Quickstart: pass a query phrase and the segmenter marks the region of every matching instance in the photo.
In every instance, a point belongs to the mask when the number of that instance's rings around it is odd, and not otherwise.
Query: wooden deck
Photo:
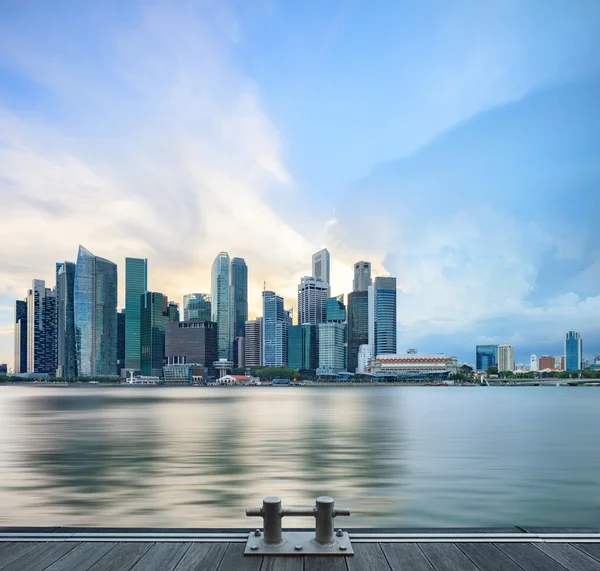
[[[0,528],[0,571],[178,571],[390,571],[600,571],[600,529],[514,528],[510,529],[446,530],[356,530],[349,532],[356,555],[349,557],[298,556],[284,557],[243,556],[246,534],[241,530],[146,530],[54,528]]]

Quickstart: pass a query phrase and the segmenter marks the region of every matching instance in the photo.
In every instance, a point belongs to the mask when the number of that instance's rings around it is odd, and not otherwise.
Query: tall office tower
[[[373,285],[374,317],[373,327],[374,331],[374,357],[383,354],[395,354],[397,351],[397,325],[396,302],[396,277],[376,277]]]
[[[169,321],[166,298],[162,293],[156,292],[145,292],[141,297],[141,308],[140,306],[141,326],[140,332],[141,340],[141,365],[140,369],[141,375],[162,377],[165,352],[165,326]]]
[[[117,313],[117,373],[120,377],[125,366],[125,335],[126,317],[125,310],[121,310],[121,311]]]
[[[498,356],[497,361],[498,371],[500,372],[515,371],[514,350],[513,345],[507,344],[498,345]]]
[[[147,259],[143,258],[125,258],[126,272],[125,297],[125,369],[136,371],[140,371],[141,348],[140,325],[141,296],[147,291],[147,280],[148,274]]]
[[[299,370],[310,370],[315,371],[317,367],[317,352],[316,329],[315,325],[305,323],[289,327],[288,332],[288,367]]]
[[[330,286],[330,255],[327,249],[323,249],[312,255],[312,275],[315,279],[323,281]]]
[[[247,320],[245,324],[245,337],[244,341],[245,351],[245,367],[257,367],[262,366],[262,318],[260,317],[254,320]]]
[[[234,322],[234,328],[233,337],[244,337],[245,333],[245,323],[248,318],[248,271],[245,259],[236,257],[231,260],[231,270],[232,310]]]
[[[347,370],[351,372],[356,372],[358,365],[358,357],[360,346],[368,344],[368,291],[354,291],[348,295],[348,329],[347,362]]]
[[[489,367],[498,366],[498,345],[476,345],[476,371],[486,371]]]
[[[211,298],[210,294],[204,293],[191,293],[184,295],[183,300],[184,321],[196,320],[201,321],[211,321],[212,317],[211,308]]]
[[[176,322],[180,321],[179,304],[174,301],[167,301],[166,312],[169,322]],[[165,295],[165,301],[167,299]]]
[[[76,338],[77,371],[79,376],[87,377],[116,375],[117,361],[117,265],[109,260],[96,256],[80,245],[76,265],[74,283],[74,314]]]
[[[353,292],[367,292],[368,286],[372,285],[371,274],[371,263],[364,261],[360,261],[354,264],[354,269]]]
[[[287,358],[288,340],[287,342],[288,329],[291,324],[291,318],[289,312],[284,309],[283,303],[283,298],[270,291],[263,291],[263,366],[267,366],[283,367],[287,365]]]
[[[329,296],[330,287],[327,283],[312,277],[303,277],[298,287],[298,324],[309,323],[315,325],[326,321],[326,301]]]
[[[61,377],[70,378],[77,377],[76,339],[75,330],[74,307],[74,286],[76,265],[71,262],[65,262],[60,265],[58,274],[57,289],[58,314],[57,319],[58,328],[57,343],[58,352],[57,363],[57,376]]]
[[[569,371],[578,371],[582,369],[582,339],[580,333],[573,331],[566,332],[564,348],[565,364],[564,370]]]
[[[217,351],[217,327],[216,323],[209,321],[190,320],[192,321],[167,322],[165,326],[165,357],[169,365],[199,364],[208,369],[211,375],[215,375],[214,362],[218,360]]]
[[[14,374],[27,373],[27,300],[16,300],[15,305],[14,353]]]
[[[57,308],[55,291],[45,287],[45,280],[33,280],[32,287],[28,292],[27,303],[27,373],[46,373],[54,375],[57,369]]]
[[[318,365],[317,374],[335,374],[344,370],[346,363],[345,338],[346,324],[338,322],[326,322],[318,325]]]
[[[346,323],[346,307],[344,303],[344,295],[342,294],[335,297],[331,297],[326,300],[326,322],[331,322]]]
[[[233,318],[231,307],[230,276],[230,260],[229,255],[225,252],[220,252],[215,259],[212,266],[212,303],[211,310],[212,314],[211,321],[217,322],[218,354],[219,358],[231,359],[232,346]]]

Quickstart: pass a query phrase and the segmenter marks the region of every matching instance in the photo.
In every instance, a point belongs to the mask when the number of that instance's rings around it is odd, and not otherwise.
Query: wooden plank
[[[0,569],[1,569],[18,559],[28,552],[44,544],[40,542],[15,542],[4,545],[5,546],[0,553]]]
[[[454,543],[419,543],[420,548],[431,564],[436,571],[479,571],[475,565],[470,560]]]
[[[70,571],[75,569],[80,570],[86,570],[117,545],[115,542],[83,542],[48,567],[45,571]]]
[[[521,571],[520,567],[494,545],[490,543],[456,543],[457,547],[466,554],[473,563],[482,571]]]
[[[564,571],[564,567],[530,543],[499,543],[495,545],[515,562],[525,571]]]
[[[150,542],[137,542],[133,543],[119,543],[111,550],[88,569],[87,571],[129,571],[137,562],[151,547],[154,544]]]
[[[26,553],[8,565],[2,568],[3,571],[41,571],[70,551],[76,548],[79,544],[75,542],[50,542],[41,544],[36,548]]]
[[[262,563],[262,557],[256,556],[244,556],[245,544],[232,543],[227,546],[225,554],[219,566],[218,571],[259,571]]]
[[[261,571],[303,571],[304,558],[300,557],[268,556],[264,556],[262,564]]]
[[[599,561],[600,561],[600,544],[584,543],[574,543],[573,546]]]
[[[133,567],[131,571],[172,571],[179,563],[191,545],[191,543],[157,543],[152,546]]]
[[[175,569],[178,571],[212,571],[217,569],[223,557],[228,545],[227,543],[193,543],[187,551]]]
[[[354,556],[347,557],[346,560],[349,571],[390,571],[391,568],[381,548],[380,544],[376,543],[353,543]]]
[[[381,543],[380,546],[392,570],[431,571],[435,571],[419,547],[416,543]],[[355,550],[358,544],[353,544]]]
[[[536,543],[535,546],[539,549],[571,571],[598,571],[598,561],[589,556],[576,548],[566,543]]]
[[[304,559],[304,571],[347,571],[348,568],[346,562],[346,558],[342,556],[306,556]]]

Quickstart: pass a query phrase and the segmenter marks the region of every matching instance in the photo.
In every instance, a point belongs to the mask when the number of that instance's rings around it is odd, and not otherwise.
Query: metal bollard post
[[[263,499],[263,504],[262,508],[246,508],[246,515],[252,517],[262,517],[264,529],[264,543],[270,545],[278,545],[282,543],[282,534],[281,519],[283,515],[281,507],[281,499],[277,497],[267,497]]]
[[[351,510],[347,508],[343,508],[338,510],[334,510],[334,500],[330,497],[326,496],[322,496],[316,499],[316,528],[315,539],[317,543],[327,545],[335,543],[334,526],[334,518],[339,515],[351,515]]]

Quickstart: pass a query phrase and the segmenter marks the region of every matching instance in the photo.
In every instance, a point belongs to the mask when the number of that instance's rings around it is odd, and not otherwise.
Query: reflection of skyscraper
[[[565,371],[579,371],[582,367],[582,341],[580,333],[573,331],[569,331],[565,337],[564,356],[565,354]]]
[[[211,278],[212,286],[212,318],[210,320],[217,323],[217,336],[218,354],[219,358],[231,359],[233,324],[231,308],[230,277],[230,259],[228,253],[224,252],[220,252],[215,259],[212,266]]]
[[[364,261],[360,261],[354,264],[354,269],[353,292],[366,292],[368,287],[372,284],[371,275],[371,263]]]
[[[283,298],[270,291],[263,291],[263,366],[274,366],[279,367],[287,365],[287,340],[288,328],[291,324],[291,318],[289,312],[284,309],[283,302]]]
[[[141,341],[140,336],[140,319],[141,297],[147,290],[147,259],[135,258],[126,258],[125,262],[126,266],[126,282],[125,287],[126,291],[125,324],[125,368],[136,371],[140,370]]]
[[[315,325],[326,321],[326,303],[329,293],[329,284],[311,277],[303,277],[298,287],[298,324],[309,323]]]
[[[57,311],[55,291],[45,287],[45,280],[33,280],[32,289],[28,291],[27,306],[27,372],[55,374],[57,367]]]
[[[323,281],[330,286],[330,255],[327,249],[323,249],[312,255],[312,275],[315,279]]]
[[[75,333],[74,306],[74,294],[75,264],[71,262],[65,262],[60,265],[58,276],[57,286],[58,296],[58,339],[57,337],[58,359],[57,375],[68,378],[77,377],[77,367]]]
[[[74,285],[74,312],[76,339],[77,369],[79,376],[93,376],[116,375],[117,327],[117,266],[109,260],[95,256],[80,244],[75,272]]]
[[[16,300],[15,305],[15,318],[14,341],[14,374],[27,373],[27,300]]]
[[[140,320],[141,327],[140,331],[141,339],[141,362],[140,371],[142,375],[149,376],[162,376],[162,371],[165,354],[165,326],[168,321],[168,306],[166,298],[162,293],[154,292],[145,292],[141,298],[141,305],[140,309],[141,321]]]
[[[184,321],[196,320],[203,321],[211,321],[212,317],[211,312],[211,298],[210,294],[204,293],[191,293],[184,295],[183,300]]]
[[[374,356],[382,354],[394,354],[397,350],[397,328],[396,305],[396,277],[376,277],[373,287],[374,305]]]

